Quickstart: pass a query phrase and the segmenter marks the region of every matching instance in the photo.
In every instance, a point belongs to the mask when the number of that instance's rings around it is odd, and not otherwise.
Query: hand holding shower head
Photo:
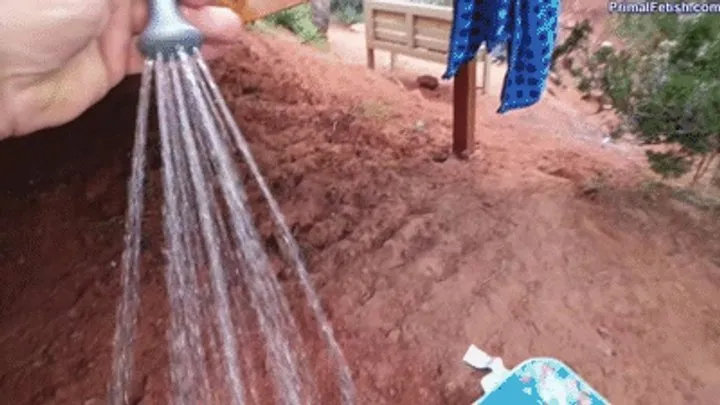
[[[148,0],[149,14],[148,25],[141,35],[139,42],[139,49],[144,56],[154,60],[160,54],[164,60],[176,57],[179,48],[191,54],[194,48],[199,49],[204,39],[201,32],[184,19],[180,12],[178,1],[174,0]]]

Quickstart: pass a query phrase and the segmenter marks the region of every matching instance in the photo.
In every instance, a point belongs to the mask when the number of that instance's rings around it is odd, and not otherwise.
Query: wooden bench
[[[390,69],[394,67],[396,55],[399,54],[424,60],[446,64],[453,13],[452,7],[417,4],[402,1],[382,0],[364,0],[367,64],[370,69],[375,69],[375,50],[389,51],[391,56]],[[474,150],[476,78],[477,64],[474,60],[461,68],[454,81],[453,90],[454,95],[453,104],[454,117],[453,132],[453,151],[456,156],[466,159]],[[481,91],[486,94],[490,81],[490,59],[484,47],[478,53],[478,59],[483,62],[483,74]]]

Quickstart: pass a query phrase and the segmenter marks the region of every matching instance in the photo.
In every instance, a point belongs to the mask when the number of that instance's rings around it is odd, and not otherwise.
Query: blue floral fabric
[[[508,69],[501,95],[501,103],[498,113],[530,106],[538,102],[544,90],[549,71],[552,53],[556,39],[558,18],[560,4],[558,0],[455,0],[447,69],[442,78],[448,79],[454,77],[461,66],[474,58],[481,45],[485,43],[488,50],[494,50],[498,45],[507,44],[508,50]]]
[[[560,361],[549,358],[535,358],[526,361],[514,368],[506,379],[498,386],[478,400],[474,405],[609,405],[609,402],[583,380],[572,370]]]

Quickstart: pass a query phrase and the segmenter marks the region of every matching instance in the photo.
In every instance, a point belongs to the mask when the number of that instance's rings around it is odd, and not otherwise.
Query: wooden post
[[[367,67],[370,69],[375,69],[375,56],[374,49],[369,47],[367,47]]]
[[[468,159],[474,150],[475,114],[476,116],[476,86],[477,64],[475,59],[460,67],[453,84],[453,140],[452,149],[454,154],[461,159]]]
[[[375,68],[375,54],[374,49],[372,45],[373,41],[375,28],[374,25],[374,18],[373,20],[374,12],[372,9],[372,1],[368,0],[363,0],[363,6],[366,42],[366,49],[367,67],[372,70],[376,69]]]
[[[491,58],[487,49],[484,44],[479,51],[479,58],[482,62],[483,67],[482,88],[482,94],[484,95],[489,92],[490,80]]]

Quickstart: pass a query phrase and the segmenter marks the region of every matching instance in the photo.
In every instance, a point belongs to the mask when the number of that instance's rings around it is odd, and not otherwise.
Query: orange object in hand
[[[240,15],[244,22],[251,22],[262,18],[282,10],[293,7],[306,2],[308,0],[219,0],[219,3],[224,6],[233,9],[236,13]]]

